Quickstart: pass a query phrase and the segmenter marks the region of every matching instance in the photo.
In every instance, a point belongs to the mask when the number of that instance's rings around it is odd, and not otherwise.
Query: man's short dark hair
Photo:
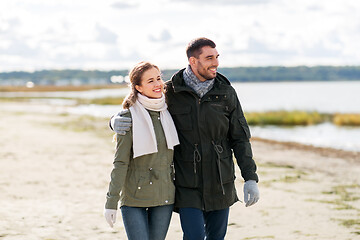
[[[205,46],[209,46],[215,49],[216,45],[212,40],[202,37],[201,38],[197,38],[190,41],[188,45],[187,44],[186,52],[188,59],[191,57],[193,57],[198,58],[201,53],[202,53],[201,48]]]

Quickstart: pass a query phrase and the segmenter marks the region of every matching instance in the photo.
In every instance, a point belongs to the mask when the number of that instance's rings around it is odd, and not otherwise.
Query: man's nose
[[[216,57],[213,61],[213,65],[217,67],[219,66],[219,61]]]

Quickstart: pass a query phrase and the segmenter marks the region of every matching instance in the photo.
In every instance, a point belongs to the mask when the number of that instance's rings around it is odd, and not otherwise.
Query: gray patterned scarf
[[[214,79],[203,81],[205,82],[200,81],[195,75],[191,69],[190,65],[189,64],[185,70],[184,69],[183,76],[184,80],[186,84],[194,90],[200,98],[202,97],[213,87],[215,79],[214,81]]]

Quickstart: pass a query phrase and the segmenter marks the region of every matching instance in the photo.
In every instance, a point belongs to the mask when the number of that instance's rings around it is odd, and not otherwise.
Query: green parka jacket
[[[133,158],[132,143],[132,128],[124,135],[117,135],[117,140],[116,151],[113,163],[114,167],[111,173],[111,180],[109,186],[109,190],[107,194],[107,200],[105,206],[106,209],[117,209],[119,198],[121,202],[121,206],[144,207],[160,206],[174,203],[175,195],[175,187],[173,181],[174,176],[173,165],[173,151],[167,148],[166,140],[160,120],[160,112],[148,111],[152,120],[155,132],[158,149],[158,153],[149,154]],[[123,116],[131,117],[130,111]]]
[[[175,208],[184,207],[190,207],[210,211],[223,209],[229,207],[238,200],[234,182],[235,178],[234,163],[232,155],[234,153],[244,181],[251,180],[259,181],[256,172],[256,165],[254,161],[250,141],[250,132],[235,90],[224,76],[218,73],[217,74],[213,88],[201,98],[183,81],[183,68],[166,83],[166,94],[168,109],[172,116],[178,133],[180,144],[174,148],[175,180],[176,191],[175,198]]]

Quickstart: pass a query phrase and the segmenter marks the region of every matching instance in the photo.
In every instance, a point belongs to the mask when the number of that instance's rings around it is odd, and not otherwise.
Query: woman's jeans
[[[184,234],[183,239],[186,240],[204,240],[202,239],[211,240],[223,240],[226,234],[228,222],[229,212],[229,208],[218,210],[206,212],[199,209],[193,208],[181,208],[179,209],[181,225]]]
[[[166,236],[170,222],[172,214],[173,209],[173,205],[163,205],[165,206],[149,207],[135,207],[123,206],[121,207],[122,217],[126,231],[128,239],[131,240],[164,240]]]

